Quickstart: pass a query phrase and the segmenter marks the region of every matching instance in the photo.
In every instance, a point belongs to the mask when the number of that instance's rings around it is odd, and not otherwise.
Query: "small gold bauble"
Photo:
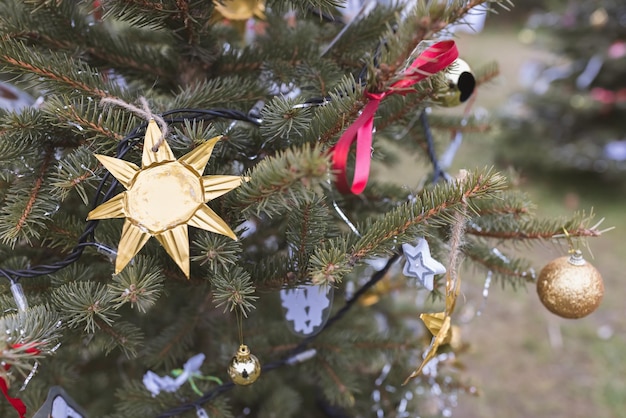
[[[473,93],[476,85],[475,78],[469,65],[464,60],[457,58],[450,66],[445,75],[447,86],[438,91],[435,98],[438,103],[443,106],[448,107],[456,106],[468,100]]]
[[[604,292],[604,287],[601,275],[598,270],[585,260],[580,251],[576,251],[573,255],[558,258],[550,262],[541,270],[537,283],[537,292],[542,303],[551,312],[561,317],[574,319],[586,316],[593,312],[600,305]]]
[[[242,344],[239,348],[236,354],[231,361],[228,368],[228,374],[233,382],[238,385],[249,385],[255,382],[261,374],[261,365],[257,357],[251,354],[247,346]]]

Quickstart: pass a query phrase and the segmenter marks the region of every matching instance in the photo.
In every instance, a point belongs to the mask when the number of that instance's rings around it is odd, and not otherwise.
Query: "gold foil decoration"
[[[253,17],[261,19],[265,19],[265,2],[261,0],[213,0],[215,12],[225,19],[236,21],[248,20]]]
[[[150,237],[155,237],[162,245],[189,279],[189,254],[188,225],[224,235],[236,240],[236,236],[230,227],[205,203],[224,194],[237,187],[246,179],[239,176],[212,175],[202,176],[203,171],[211,156],[214,147],[221,137],[216,137],[199,146],[189,153],[176,160],[167,142],[163,141],[157,150],[152,151],[162,135],[161,131],[154,120],[150,120],[145,135],[141,168],[131,162],[103,155],[94,155],[127,190],[110,199],[93,210],[88,215],[87,220],[118,218],[125,218],[116,258],[115,273],[119,273],[141,249]]]
[[[446,307],[444,311],[435,313],[421,314],[420,317],[428,329],[433,335],[430,345],[426,353],[420,366],[407,377],[403,383],[403,385],[407,384],[410,380],[419,376],[426,364],[436,356],[439,347],[450,343],[454,340],[456,346],[460,345],[457,329],[451,325],[451,316],[454,310],[456,302],[460,290],[461,278],[453,279],[449,273],[446,277]]]

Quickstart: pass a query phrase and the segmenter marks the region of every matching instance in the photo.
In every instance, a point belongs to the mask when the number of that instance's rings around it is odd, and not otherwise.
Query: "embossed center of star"
[[[127,210],[130,218],[139,226],[145,228],[154,234],[170,229],[181,224],[187,223],[197,210],[200,205],[204,203],[204,194],[199,176],[178,162],[174,161],[146,169],[137,173],[133,183],[127,193]]]

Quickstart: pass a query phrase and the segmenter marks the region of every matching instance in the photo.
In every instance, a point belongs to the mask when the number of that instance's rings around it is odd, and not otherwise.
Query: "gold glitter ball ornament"
[[[556,315],[566,318],[575,319],[584,317],[595,311],[600,304],[604,293],[604,287],[602,278],[598,270],[584,259],[580,251],[576,251],[573,255],[558,258],[550,262],[541,270],[537,283],[537,290],[540,300],[547,309]]]
[[[261,373],[261,364],[257,357],[251,354],[247,346],[243,344],[241,344],[236,354],[231,361],[228,368],[228,373],[233,383],[244,386],[252,384],[257,380]]]

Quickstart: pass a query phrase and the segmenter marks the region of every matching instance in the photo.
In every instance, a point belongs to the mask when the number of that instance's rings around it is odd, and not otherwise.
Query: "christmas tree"
[[[553,57],[542,62],[530,63],[521,71],[528,90],[514,97],[505,116],[502,138],[502,159],[513,163],[529,172],[535,170],[570,175],[574,173],[598,174],[605,179],[620,179],[626,169],[626,141],[621,128],[626,109],[626,82],[622,76],[626,65],[626,29],[623,23],[626,16],[626,6],[620,1],[570,1],[560,13],[552,12],[532,15],[527,26],[521,33],[521,38],[554,53]]]
[[[446,171],[464,132],[484,132],[486,122],[471,116],[472,91],[498,73],[492,64],[472,70],[458,56],[450,29],[481,5],[496,8],[507,4],[484,0],[432,2],[258,1],[119,0],[91,1],[4,0],[0,2],[0,58],[8,107],[0,112],[0,271],[1,275],[0,360],[1,416],[50,415],[52,401],[61,403],[64,416],[139,417],[170,416],[257,417],[426,416],[448,413],[458,392],[475,392],[459,373],[458,360],[464,348],[453,314],[461,288],[460,260],[506,285],[518,286],[536,280],[529,263],[506,244],[557,239],[570,244],[601,233],[585,213],[561,220],[537,220],[527,197],[515,191],[503,175],[491,169],[472,168],[454,174]],[[406,178],[383,180],[382,169],[407,161],[407,155],[419,158],[407,164]],[[439,106],[455,106],[466,112],[437,114]]]

